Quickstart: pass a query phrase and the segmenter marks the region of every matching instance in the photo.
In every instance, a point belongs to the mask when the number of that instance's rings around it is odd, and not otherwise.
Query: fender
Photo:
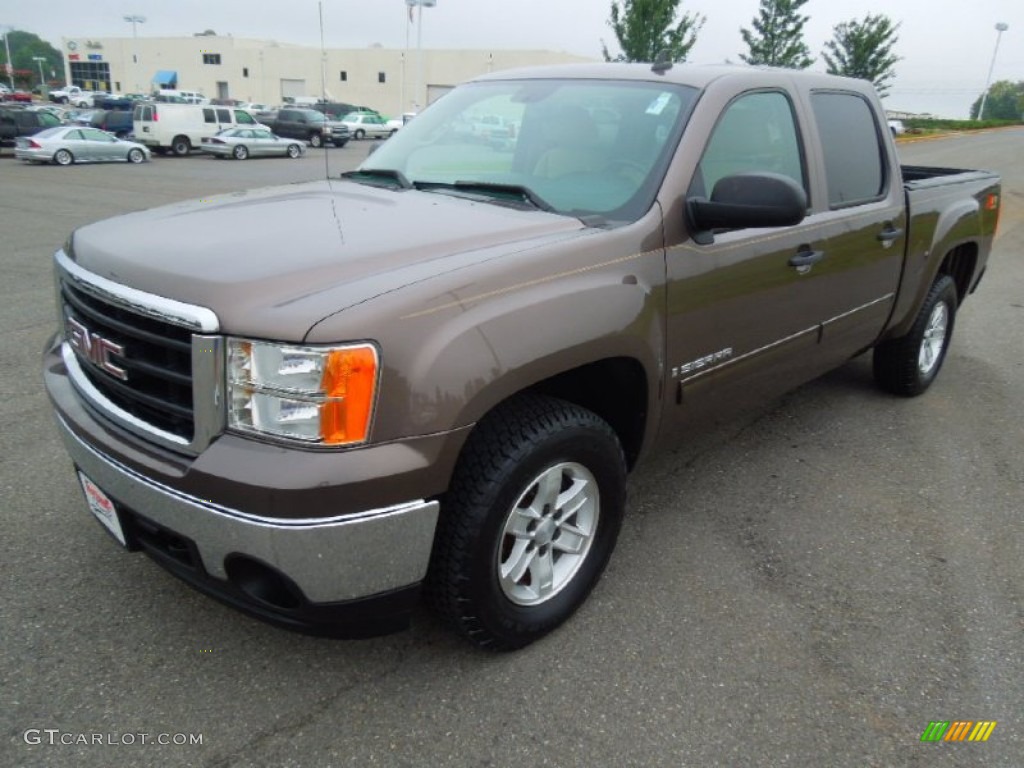
[[[961,245],[978,243],[983,236],[980,204],[973,196],[966,199],[957,199],[939,211],[926,249],[919,254],[907,253],[906,267],[902,282],[903,287],[913,286],[913,293],[901,289],[890,325],[882,338],[899,337],[907,332],[914,321],[947,255]],[[908,207],[912,213],[910,224],[911,236],[908,240],[907,249],[920,248],[924,238],[915,236],[914,227],[927,226],[926,221],[937,212],[927,210],[929,201],[915,197],[912,204],[908,196]],[[946,202],[944,197],[938,203]]]

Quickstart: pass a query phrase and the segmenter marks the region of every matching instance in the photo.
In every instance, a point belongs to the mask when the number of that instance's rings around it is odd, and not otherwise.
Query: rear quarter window
[[[812,94],[811,101],[823,149],[829,204],[831,208],[841,208],[879,200],[886,195],[888,182],[885,160],[879,127],[869,101],[859,94],[836,92],[817,92]]]

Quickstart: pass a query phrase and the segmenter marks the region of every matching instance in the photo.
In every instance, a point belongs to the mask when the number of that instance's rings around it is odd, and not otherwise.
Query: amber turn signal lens
[[[322,390],[327,399],[321,406],[321,437],[324,443],[333,445],[360,442],[367,439],[373,407],[377,376],[377,354],[372,346],[360,346],[329,351],[322,379]]]

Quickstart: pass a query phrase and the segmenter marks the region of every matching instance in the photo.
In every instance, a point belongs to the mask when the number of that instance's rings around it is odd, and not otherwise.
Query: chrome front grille
[[[109,360],[125,373],[123,380],[80,354],[83,373],[100,393],[116,406],[144,422],[191,442],[194,436],[194,418],[192,368],[192,333],[187,329],[141,315],[106,302],[65,281],[61,287],[62,309],[65,329],[75,322],[97,338],[108,341],[121,350],[122,354],[110,353]],[[81,332],[65,330],[65,335],[81,336]],[[86,344],[96,344],[88,337]]]
[[[55,255],[59,314],[64,339],[61,350],[68,374],[84,401],[103,416],[150,441],[183,453],[199,454],[224,427],[223,386],[223,343],[216,315],[208,309],[143,292],[88,272],[60,251]]]

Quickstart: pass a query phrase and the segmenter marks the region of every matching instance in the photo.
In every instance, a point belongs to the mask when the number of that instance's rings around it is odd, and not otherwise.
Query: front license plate
[[[114,504],[104,492],[84,474],[79,472],[79,477],[90,510],[103,526],[107,528],[110,532],[122,545],[126,547],[126,539]]]

